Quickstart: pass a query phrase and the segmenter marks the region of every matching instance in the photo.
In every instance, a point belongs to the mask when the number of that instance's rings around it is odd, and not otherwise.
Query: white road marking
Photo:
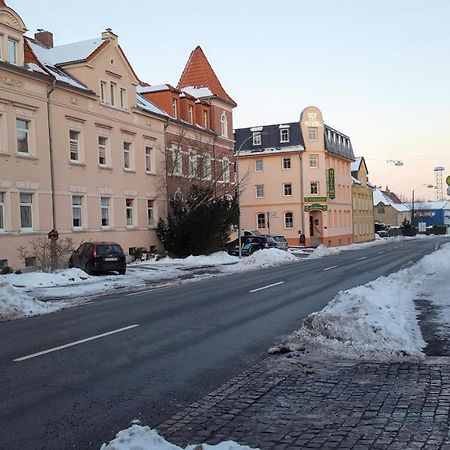
[[[382,254],[386,251],[379,251],[376,253],[381,254]]]
[[[255,289],[250,291],[250,293],[254,293],[262,290],[269,289],[269,288],[277,286],[286,283],[283,281],[281,282],[280,282],[272,284],[259,288]]]
[[[323,269],[323,271],[327,271],[332,269],[338,267],[338,265],[336,265]]]
[[[60,346],[45,350],[35,353],[18,358],[14,359],[13,362],[19,362],[40,356],[53,352],[68,348],[74,346],[87,342],[98,339],[115,334],[122,332],[138,327],[139,325],[135,324],[129,326],[94,336],[84,339],[76,341]]]
[[[363,257],[357,259],[361,261],[362,260],[368,259],[367,258],[367,256]]]

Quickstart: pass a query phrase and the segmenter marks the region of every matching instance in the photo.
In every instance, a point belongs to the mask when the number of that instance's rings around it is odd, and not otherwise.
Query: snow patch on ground
[[[0,321],[3,321],[25,317],[46,314],[53,312],[60,308],[56,305],[52,305],[41,302],[26,293],[22,292],[6,281],[0,281]]]
[[[172,444],[168,442],[163,438],[154,430],[151,429],[147,426],[133,425],[127,429],[120,431],[112,441],[108,444],[103,444],[100,450],[184,450],[180,447]],[[232,441],[228,441],[213,445],[202,444],[200,445],[188,445],[185,450],[253,450],[247,446],[242,446]]]
[[[323,245],[320,245],[311,253],[310,258],[313,259],[321,258],[327,256],[340,254],[343,251],[342,248],[332,247],[327,247]]]
[[[271,248],[258,251],[247,257],[241,259],[236,267],[228,268],[227,271],[238,272],[249,270],[255,270],[266,267],[271,267],[291,262],[297,262],[299,259],[291,253],[280,249]]]

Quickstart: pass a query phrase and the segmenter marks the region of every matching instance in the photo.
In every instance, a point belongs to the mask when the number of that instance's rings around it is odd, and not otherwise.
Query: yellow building
[[[374,220],[373,197],[374,186],[369,183],[368,178],[368,170],[365,161],[363,157],[357,157],[352,164],[352,176],[353,180],[352,189],[353,219],[353,231],[355,243],[366,242],[374,240]]]

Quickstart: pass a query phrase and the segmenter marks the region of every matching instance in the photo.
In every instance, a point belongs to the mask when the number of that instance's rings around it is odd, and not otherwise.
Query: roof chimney
[[[44,29],[38,29],[36,33],[35,34],[35,40],[36,40],[47,48],[53,48],[54,44],[53,38],[53,34],[51,32],[43,30]]]
[[[0,6],[7,6],[4,0],[0,0]]]
[[[103,33],[102,31],[102,39],[105,40],[117,40],[118,36],[114,33],[113,33],[111,28],[107,28]]]

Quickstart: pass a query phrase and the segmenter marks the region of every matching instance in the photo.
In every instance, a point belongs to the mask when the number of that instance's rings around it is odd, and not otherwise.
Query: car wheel
[[[85,267],[85,272],[89,275],[93,275],[94,271],[93,272],[92,264],[88,262]]]
[[[71,268],[73,268],[73,263],[71,259],[69,259],[68,267]]]
[[[119,271],[120,276],[121,275],[125,275],[126,273],[126,269],[122,269],[120,270]]]

